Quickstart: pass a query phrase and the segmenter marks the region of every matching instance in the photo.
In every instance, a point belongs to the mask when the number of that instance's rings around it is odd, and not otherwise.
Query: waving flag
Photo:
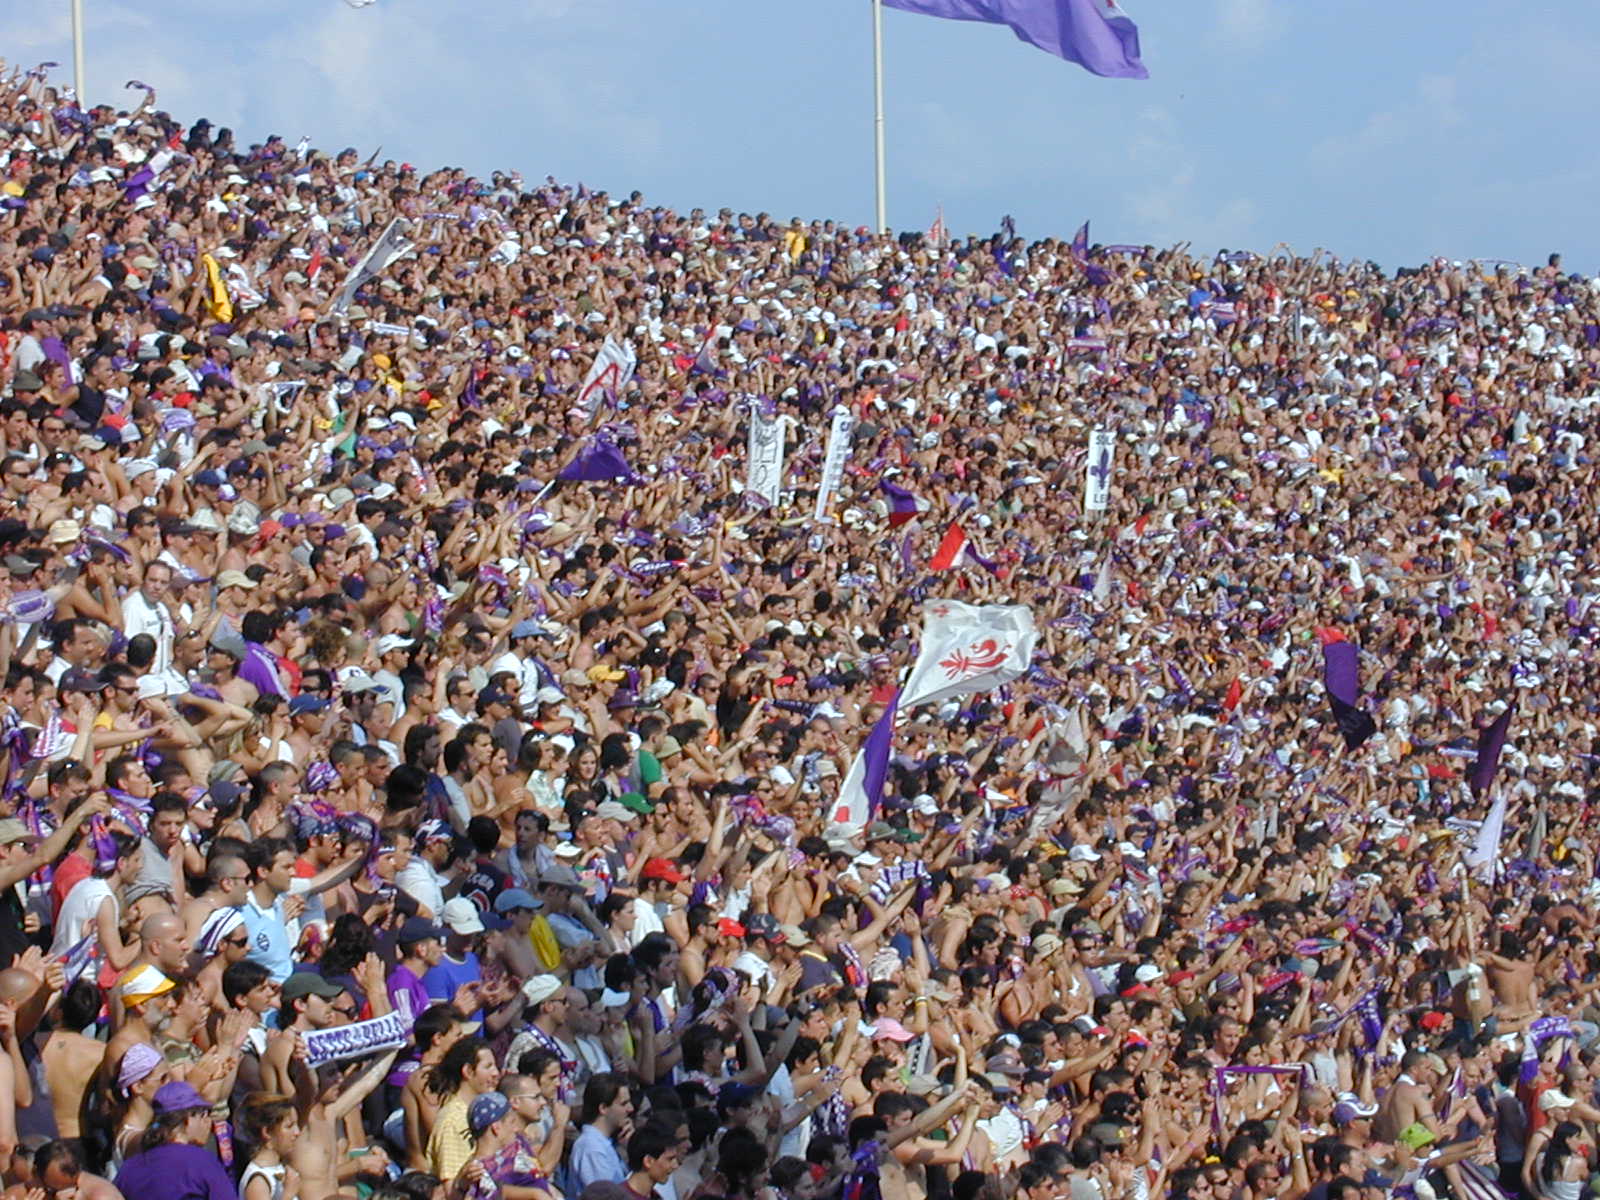
[[[1494,722],[1480,730],[1476,761],[1469,779],[1473,793],[1481,793],[1489,787],[1493,780],[1515,710],[1515,704],[1513,700]]]
[[[883,0],[888,7],[928,16],[1005,25],[1025,42],[1103,77],[1147,79],[1148,73],[1141,62],[1138,29],[1114,0]]]
[[[405,238],[404,227],[410,223],[403,218],[396,217],[385,229],[378,239],[347,277],[333,303],[333,311],[340,314],[345,312],[360,287],[383,272],[389,265],[414,248],[413,244]]]
[[[1376,725],[1371,715],[1358,706],[1359,694],[1359,651],[1354,644],[1337,635],[1339,640],[1324,641],[1325,676],[1324,681],[1336,723],[1345,739],[1347,749],[1354,751],[1376,732]]]
[[[945,222],[941,205],[937,211],[935,219],[927,232],[927,240],[934,248],[943,248],[946,242],[947,235]]]
[[[608,334],[579,390],[577,405],[591,421],[598,411],[602,400],[609,397],[613,401],[633,376],[638,362],[631,346]]]
[[[926,504],[907,489],[885,479],[880,482],[880,489],[888,496],[889,510],[888,522],[891,527],[898,527],[911,521],[926,509]]]
[[[835,823],[859,827],[869,823],[880,804],[889,764],[894,722],[898,706],[898,693],[876,723],[842,781],[832,818]]]
[[[963,556],[968,544],[968,538],[959,522],[952,522],[942,539],[929,565],[930,569],[934,571],[948,570]]]
[[[1487,883],[1493,883],[1497,872],[1507,810],[1507,799],[1503,791],[1494,801],[1475,837],[1473,846],[1463,857],[1464,863],[1474,876]]]
[[[919,656],[900,697],[907,707],[990,690],[1019,678],[1028,671],[1037,635],[1031,611],[1026,606],[996,605],[975,606],[948,600],[934,600],[924,607],[924,629]]]
[[[559,472],[558,478],[569,481],[600,482],[618,478],[632,482],[635,476],[618,447],[604,437],[595,437],[579,454],[576,458]]]
[[[1090,222],[1086,220],[1074,235],[1069,247],[1070,254],[1075,261],[1082,263],[1086,258],[1089,245],[1089,234]]]

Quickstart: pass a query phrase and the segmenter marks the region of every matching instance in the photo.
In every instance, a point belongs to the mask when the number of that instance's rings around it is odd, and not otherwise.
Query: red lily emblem
[[[1005,662],[1011,650],[1011,645],[991,638],[974,644],[966,649],[953,651],[948,657],[940,661],[939,665],[945,669],[949,678],[953,679],[981,673],[995,669]]]

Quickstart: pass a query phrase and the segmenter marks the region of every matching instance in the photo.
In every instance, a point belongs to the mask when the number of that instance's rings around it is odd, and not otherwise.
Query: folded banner
[[[1325,671],[1324,685],[1328,693],[1335,721],[1344,737],[1348,750],[1355,751],[1377,731],[1373,717],[1359,706],[1359,652],[1356,646],[1342,637],[1324,643]]]
[[[1024,606],[995,605],[975,606],[948,600],[934,600],[925,606],[923,635],[918,659],[903,689],[900,702],[909,707],[994,689],[1021,677],[1028,670],[1038,634],[1030,610]]]
[[[577,404],[588,420],[593,420],[603,400],[609,399],[613,402],[633,376],[637,365],[636,355],[630,344],[618,340],[614,335],[608,334],[579,390]]]
[[[1084,511],[1103,511],[1108,508],[1115,447],[1115,432],[1097,428],[1090,433],[1084,485]]]
[[[387,267],[412,249],[413,245],[405,236],[404,227],[408,225],[406,219],[397,217],[391,222],[371,248],[351,272],[334,300],[333,311],[343,315],[361,286],[384,271]]]
[[[850,441],[853,422],[849,409],[843,406],[837,406],[833,409],[830,431],[813,519],[818,522],[828,520],[828,509],[834,493],[838,489],[850,450]]]
[[[904,11],[943,18],[1006,25],[1020,40],[1103,77],[1146,79],[1149,74],[1141,62],[1138,29],[1114,0],[883,0],[886,6]]]
[[[747,448],[747,470],[746,493],[758,498],[770,507],[778,505],[781,493],[785,450],[784,424],[782,417],[776,414],[769,416],[763,414],[759,400],[752,399],[750,406],[750,420]]]
[[[410,1041],[413,1019],[399,1012],[392,1012],[383,1016],[346,1025],[308,1031],[301,1034],[308,1053],[308,1065],[314,1067],[324,1064],[362,1056],[403,1046]]]

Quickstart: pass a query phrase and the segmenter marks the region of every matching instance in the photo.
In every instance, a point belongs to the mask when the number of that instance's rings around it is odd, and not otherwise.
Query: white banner
[[[608,334],[579,391],[577,404],[588,420],[593,420],[603,399],[609,397],[614,400],[634,374],[637,363],[635,352],[629,344],[618,340],[614,335]]]
[[[850,450],[850,440],[853,421],[848,408],[836,405],[832,413],[831,426],[813,520],[819,521],[828,520],[827,511],[834,493],[838,489]]]
[[[769,506],[778,506],[782,487],[785,447],[785,428],[783,418],[775,414],[769,418],[761,413],[759,400],[752,399],[750,406],[750,421],[748,435],[746,493],[760,498]]]
[[[340,1026],[308,1031],[301,1035],[308,1053],[308,1065],[314,1067],[326,1063],[359,1057],[405,1045],[410,1041],[414,1019],[401,1012],[390,1012],[384,1016]]]
[[[372,247],[351,272],[333,302],[333,311],[340,314],[345,312],[358,289],[369,280],[377,276],[393,262],[412,249],[413,245],[407,240],[401,227],[409,223],[403,218],[396,217],[387,227]]]
[[[924,607],[924,628],[918,659],[901,692],[900,705],[906,708],[993,689],[1021,677],[1029,668],[1037,634],[1031,611],[1025,606],[988,605],[976,606],[948,600],[933,600]]]
[[[1090,434],[1084,486],[1084,511],[1103,511],[1108,508],[1111,480],[1114,463],[1115,435],[1113,431],[1097,428]]]

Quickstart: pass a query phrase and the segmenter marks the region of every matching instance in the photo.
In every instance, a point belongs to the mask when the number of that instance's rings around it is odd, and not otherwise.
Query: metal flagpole
[[[875,171],[876,193],[876,227],[879,232],[887,232],[886,206],[884,118],[882,31],[882,0],[873,0],[874,87],[875,91]]]
[[[85,89],[82,0],[72,0],[71,7],[75,85],[78,107],[87,112],[88,106]]]

